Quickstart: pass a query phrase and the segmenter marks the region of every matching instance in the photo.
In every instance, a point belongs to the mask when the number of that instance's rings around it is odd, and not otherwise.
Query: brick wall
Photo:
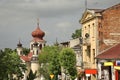
[[[120,42],[120,3],[116,5],[106,9],[102,12],[101,24],[100,22],[101,27],[98,28],[100,28],[99,31],[102,31],[98,33],[102,33],[100,34],[104,36],[102,37],[101,37],[102,39],[103,37],[102,42],[99,43],[100,49],[101,50],[105,49],[109,47],[110,47],[110,45],[106,45],[104,44],[104,40],[108,39],[113,40],[117,40],[115,41]]]

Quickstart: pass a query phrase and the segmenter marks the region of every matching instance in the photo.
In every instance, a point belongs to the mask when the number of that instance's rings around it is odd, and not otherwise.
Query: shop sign
[[[113,66],[113,62],[104,62],[104,66]]]

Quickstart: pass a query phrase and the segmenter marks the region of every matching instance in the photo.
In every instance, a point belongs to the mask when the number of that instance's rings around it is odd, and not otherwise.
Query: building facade
[[[88,72],[84,74],[86,74],[86,78],[91,80],[95,80],[96,78],[96,72],[97,68],[96,67],[96,63],[95,59],[94,59],[98,52],[98,43],[97,45],[98,41],[98,23],[100,20],[101,16],[100,12],[103,10],[97,9],[89,9],[85,11],[80,21],[80,22],[82,25],[82,36],[83,44],[82,48],[83,56],[83,68],[85,72]],[[95,73],[92,73],[93,72]]]

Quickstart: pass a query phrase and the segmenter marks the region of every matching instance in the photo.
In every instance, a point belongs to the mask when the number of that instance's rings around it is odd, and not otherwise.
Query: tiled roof
[[[26,62],[31,61],[32,55],[33,55],[31,51],[27,56],[24,55],[22,56],[19,57]]]
[[[120,59],[120,43],[107,50],[96,56],[97,59]]]

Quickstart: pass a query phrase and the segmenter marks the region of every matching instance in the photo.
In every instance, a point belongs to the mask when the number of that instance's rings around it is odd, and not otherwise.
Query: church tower
[[[19,43],[17,45],[17,52],[19,56],[23,55],[23,48],[21,42],[19,40]]]
[[[33,54],[31,60],[31,69],[33,72],[33,73],[37,71],[38,71],[39,67],[38,56],[40,54],[41,50],[45,45],[46,42],[43,38],[45,34],[40,28],[39,26],[39,22],[38,20],[37,27],[32,33],[33,40],[30,42],[30,52],[34,53]]]

